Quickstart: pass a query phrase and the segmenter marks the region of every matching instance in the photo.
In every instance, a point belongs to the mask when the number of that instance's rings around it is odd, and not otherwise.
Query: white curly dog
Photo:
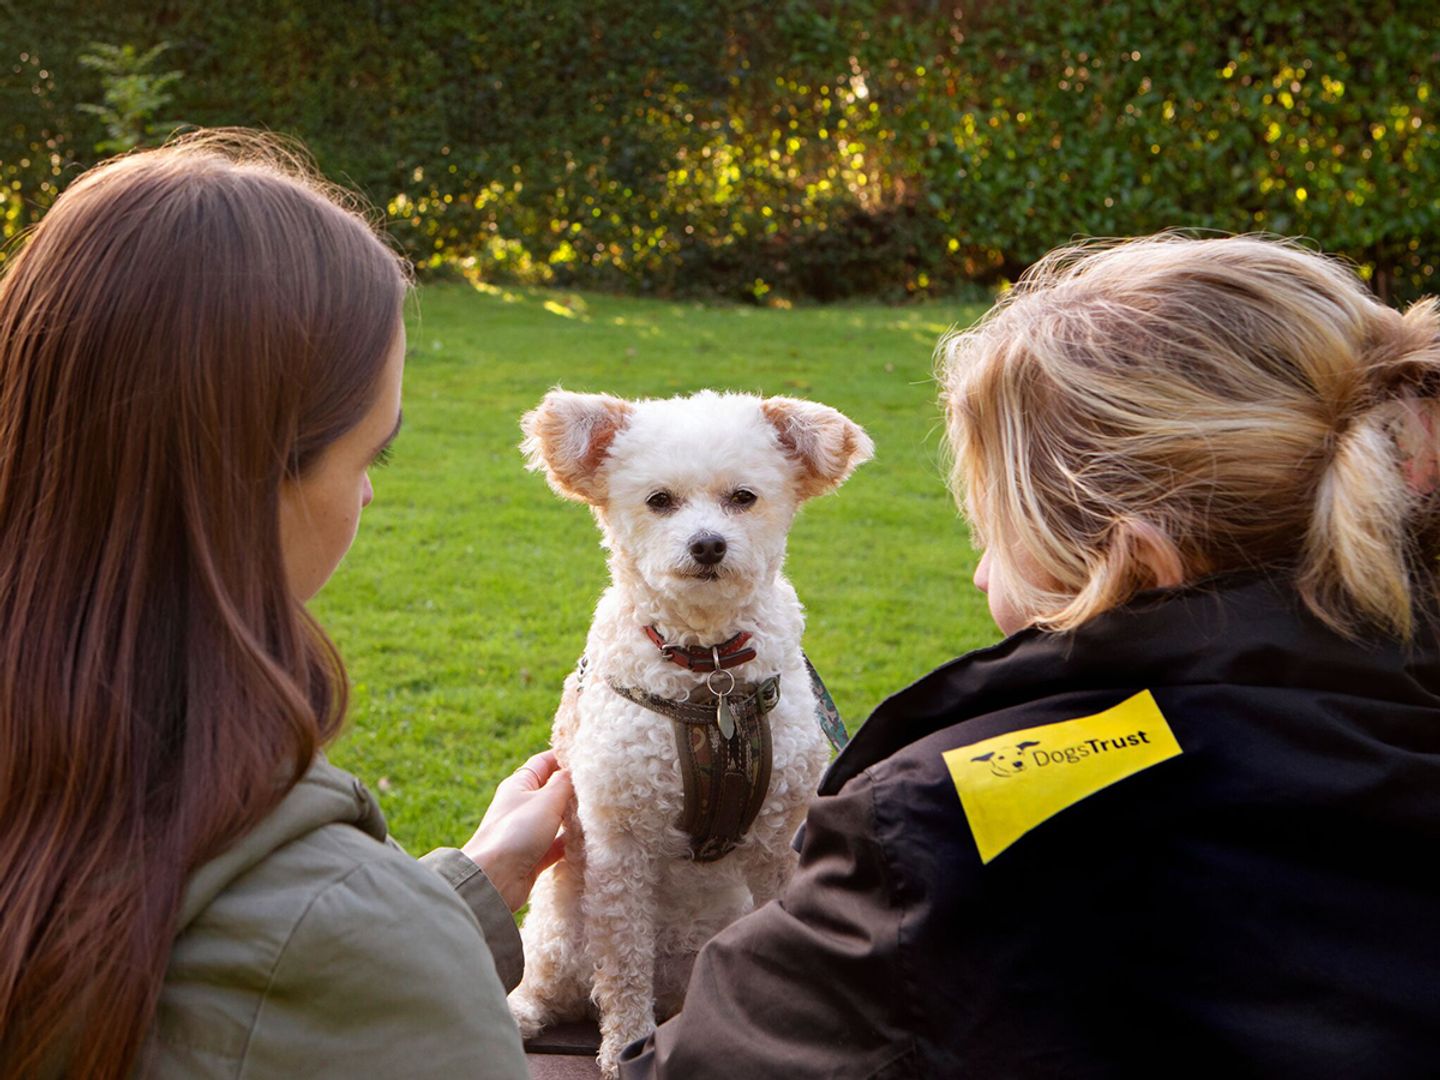
[[[529,468],[542,469],[557,494],[590,504],[603,535],[612,582],[598,603],[581,667],[568,678],[551,737],[560,762],[571,771],[577,801],[568,818],[566,856],[537,883],[523,929],[526,976],[510,997],[511,1010],[526,1037],[554,1022],[598,1013],[602,1038],[599,1061],[604,1076],[616,1076],[619,1051],[679,1009],[694,956],[711,936],[744,913],[776,896],[795,865],[790,842],[829,757],[801,644],[803,609],[782,571],[788,530],[801,502],[838,486],[874,449],[863,430],[836,410],[807,401],[705,391],[684,398],[636,401],[554,390],[522,422]],[[699,764],[686,773],[679,760],[686,738]],[[755,716],[768,720],[769,770],[764,769],[764,735]]]

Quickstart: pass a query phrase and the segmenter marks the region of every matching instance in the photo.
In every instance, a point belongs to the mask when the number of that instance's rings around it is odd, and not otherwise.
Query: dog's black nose
[[[689,549],[691,554],[695,561],[703,565],[712,566],[721,562],[727,552],[727,544],[725,539],[718,534],[710,533],[705,533],[692,538]]]

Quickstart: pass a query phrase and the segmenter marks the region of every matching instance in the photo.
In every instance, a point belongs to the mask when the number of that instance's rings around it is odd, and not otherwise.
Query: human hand
[[[553,749],[532,756],[527,762],[499,784],[494,797],[478,829],[462,851],[481,868],[513,912],[519,909],[526,901],[538,875],[564,855],[564,841],[558,832],[572,793],[569,772],[560,768]]]

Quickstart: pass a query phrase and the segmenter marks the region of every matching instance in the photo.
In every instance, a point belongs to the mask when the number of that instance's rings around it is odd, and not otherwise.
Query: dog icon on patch
[[[1037,741],[1025,740],[1019,742],[1012,748],[992,751],[973,757],[971,761],[987,763],[993,774],[1000,777],[1012,776],[1024,771],[1025,765],[1023,754],[1026,749],[1040,745]]]

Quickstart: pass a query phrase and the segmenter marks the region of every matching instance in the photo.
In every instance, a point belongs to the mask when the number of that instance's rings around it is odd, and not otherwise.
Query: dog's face
[[[735,604],[755,589],[768,586],[782,565],[788,529],[800,501],[838,485],[874,449],[864,431],[833,409],[807,402],[705,391],[683,398],[626,402],[604,396],[553,391],[521,422],[527,436],[523,446],[532,468],[543,467],[556,492],[592,504],[614,558],[653,591],[702,606]]]

